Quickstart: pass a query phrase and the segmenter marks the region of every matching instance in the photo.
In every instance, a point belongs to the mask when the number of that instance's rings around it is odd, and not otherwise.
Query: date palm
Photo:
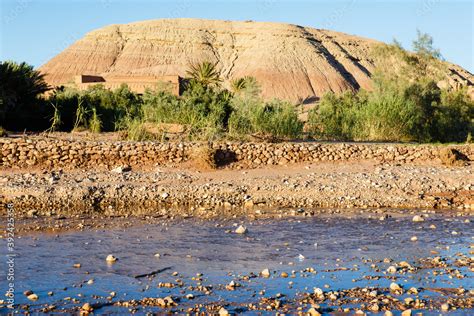
[[[30,105],[36,101],[37,96],[49,90],[50,89],[44,79],[44,75],[38,71],[34,70],[33,66],[29,65],[24,62],[20,63],[16,63],[11,61],[0,62],[0,120],[6,115],[6,113],[16,108]]]
[[[213,86],[217,85],[221,82],[220,73],[217,69],[216,64],[206,61],[191,65],[189,70],[187,71],[187,75],[193,80],[205,86]]]
[[[257,86],[257,82],[255,78],[250,76],[246,76],[241,78],[235,79],[231,82],[231,88],[232,92],[237,93],[244,91],[246,89]]]

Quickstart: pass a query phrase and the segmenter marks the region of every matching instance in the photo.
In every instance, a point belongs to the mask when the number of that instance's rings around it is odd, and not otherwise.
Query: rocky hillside
[[[262,86],[263,94],[266,98],[280,98],[294,101],[307,99],[313,100],[328,91],[340,92],[362,88],[370,88],[370,76],[375,66],[369,52],[376,41],[342,33],[287,24],[273,23],[220,21],[191,19],[168,19],[141,22],[122,25],[112,25],[91,32],[41,67],[42,71],[46,73],[49,84],[57,85],[72,82],[74,75],[81,74],[124,75],[179,75],[184,76],[191,63],[207,60],[218,63],[226,85],[232,79],[248,75],[256,77]],[[448,84],[452,86],[474,85],[474,76],[459,66],[448,64]]]

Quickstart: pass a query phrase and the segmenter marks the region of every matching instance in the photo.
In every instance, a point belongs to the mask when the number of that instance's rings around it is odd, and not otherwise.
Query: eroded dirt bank
[[[304,208],[306,213],[313,208],[404,208],[457,209],[468,213],[474,210],[474,177],[472,164],[454,167],[448,167],[435,163],[427,163],[423,165],[385,164],[369,161],[356,162],[324,162],[283,166],[273,166],[259,169],[198,171],[184,164],[175,168],[156,167],[145,169],[132,168],[124,171],[72,170],[68,171],[18,170],[7,169],[0,172],[1,203],[13,202],[17,218],[29,218],[39,216],[65,216],[81,214],[92,214],[108,216],[135,215],[171,216],[226,217],[253,214],[259,210],[285,208]],[[5,204],[1,214],[6,215]]]

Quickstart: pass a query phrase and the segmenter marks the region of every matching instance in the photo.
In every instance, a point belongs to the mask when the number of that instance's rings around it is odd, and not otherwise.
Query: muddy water
[[[39,235],[22,237],[16,240],[15,293],[17,311],[23,311],[27,304],[30,311],[40,311],[47,306],[54,305],[56,311],[76,311],[86,302],[93,304],[96,313],[129,313],[129,308],[113,305],[117,302],[148,297],[172,297],[179,302],[177,306],[168,308],[138,306],[133,310],[139,313],[170,311],[182,312],[201,303],[200,311],[205,311],[208,305],[224,306],[230,312],[254,314],[264,310],[249,310],[248,303],[256,304],[264,297],[277,299],[287,308],[286,313],[294,313],[300,305],[305,312],[310,306],[299,301],[305,292],[312,292],[315,286],[327,291],[335,291],[360,287],[374,287],[383,293],[393,280],[407,289],[411,287],[423,289],[418,296],[405,294],[399,297],[428,298],[435,306],[422,311],[424,315],[438,315],[440,306],[448,298],[427,288],[473,288],[474,274],[466,267],[452,267],[459,271],[462,278],[456,277],[440,268],[422,268],[418,262],[420,258],[440,256],[451,263],[462,253],[469,258],[474,236],[473,224],[466,222],[467,217],[447,217],[433,216],[420,223],[412,222],[411,217],[391,218],[383,220],[359,217],[351,218],[323,218],[272,220],[248,222],[232,221],[201,221],[192,219],[157,225],[134,227],[123,230],[72,232],[59,235]],[[392,279],[385,279],[387,267],[402,260],[421,268],[411,273],[390,275]],[[241,277],[256,274],[266,268],[273,272],[270,278],[257,277],[246,280]],[[248,233],[242,236],[228,231],[243,223],[248,227]],[[157,286],[161,282],[176,283],[176,279],[181,279],[185,286],[170,288]],[[320,304],[321,310],[337,310],[340,305],[325,301]],[[473,315],[474,309],[451,309],[450,313],[457,315]],[[22,293],[30,289],[40,297],[35,303],[27,299]],[[2,259],[1,266],[2,288],[6,288],[5,280],[6,263]],[[233,280],[243,285],[231,291],[224,286]],[[187,286],[197,286],[200,282],[210,290],[208,294]],[[111,253],[119,259],[115,264],[107,264],[105,259]],[[153,272],[160,271],[153,277],[135,277]],[[308,267],[314,268],[316,273],[300,273]],[[346,308],[361,308],[356,304],[346,304]],[[392,263],[379,262],[385,258],[394,259]],[[288,272],[289,278],[280,277],[281,272]],[[6,247],[2,245],[1,254],[4,259]],[[115,291],[117,295],[111,299],[105,298]],[[197,273],[202,273],[201,281],[195,279]],[[190,293],[194,295],[194,299],[185,298]],[[417,236],[417,242],[409,240],[413,236]],[[367,276],[383,276],[376,280]],[[0,312],[8,311],[3,304]],[[81,268],[72,267],[80,262]],[[438,270],[443,275],[433,275]],[[93,284],[87,284],[92,278]],[[176,271],[178,276],[171,275]]]

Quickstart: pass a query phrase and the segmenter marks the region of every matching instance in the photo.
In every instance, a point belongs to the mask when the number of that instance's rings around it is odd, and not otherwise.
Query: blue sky
[[[110,24],[131,22],[150,19],[184,17],[233,20],[247,20],[284,22],[319,28],[325,28],[389,42],[394,38],[402,42],[405,48],[410,48],[417,29],[430,34],[434,37],[434,43],[446,59],[462,66],[474,73],[473,28],[473,0],[462,1],[430,0],[369,1],[365,0],[305,1],[275,0],[208,1],[176,0],[172,1],[132,0],[0,0],[1,33],[0,60],[25,61],[36,66],[41,65],[91,30]]]

